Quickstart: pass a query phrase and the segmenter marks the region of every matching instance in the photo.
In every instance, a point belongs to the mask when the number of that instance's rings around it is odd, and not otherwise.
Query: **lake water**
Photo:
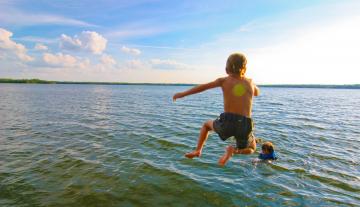
[[[199,129],[204,121],[215,118],[223,111],[221,90],[215,89],[172,102],[172,95],[190,87],[180,86],[69,85],[0,84],[0,206],[209,206],[360,206],[360,90],[326,89],[261,88],[261,96],[254,99],[253,117],[255,121],[255,135],[275,144],[279,160],[271,164],[251,164],[258,155],[259,147],[254,155],[235,155],[223,169],[216,164],[228,143],[220,141],[216,134],[210,134],[201,158],[192,160],[184,158],[184,153],[192,151],[196,145]]]

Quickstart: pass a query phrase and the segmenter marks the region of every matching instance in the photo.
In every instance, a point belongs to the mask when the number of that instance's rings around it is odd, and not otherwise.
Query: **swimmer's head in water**
[[[262,152],[265,154],[272,154],[274,151],[274,145],[270,142],[264,142],[262,146]]]
[[[264,142],[262,145],[262,151],[259,155],[259,159],[262,160],[276,160],[279,158],[276,155],[274,148],[274,145],[270,142]]]
[[[227,74],[232,74],[237,75],[244,76],[246,69],[247,60],[245,56],[246,55],[244,55],[240,53],[235,53],[233,54],[232,54],[228,57],[226,65],[226,70]]]

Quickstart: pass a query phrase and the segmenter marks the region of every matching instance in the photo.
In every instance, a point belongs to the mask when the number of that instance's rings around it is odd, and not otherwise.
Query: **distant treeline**
[[[39,84],[53,84],[57,82],[55,81],[48,81],[37,79],[14,79],[0,78],[0,83],[22,83]]]
[[[36,84],[83,84],[102,85],[162,85],[181,86],[192,86],[197,84],[192,84],[172,83],[137,83],[117,82],[89,82],[69,81],[49,81],[37,79],[14,79],[4,78],[0,78],[0,83],[17,83]]]
[[[287,88],[322,88],[345,89],[360,89],[360,84],[344,85],[331,85],[313,84],[280,84],[282,85],[277,84],[271,85],[272,84],[268,85],[260,85],[260,87],[264,87]]]
[[[138,83],[116,82],[83,82],[61,81],[49,81],[37,79],[16,79],[0,78],[0,83],[20,83],[41,84],[83,84],[104,85],[151,85],[172,86],[193,86],[197,84],[186,84],[176,83],[172,84],[164,83]],[[309,84],[299,84],[295,85],[289,84],[284,84],[278,85],[280,84],[273,85],[269,84],[267,85],[258,85],[261,87],[267,87],[288,88],[326,88],[347,89],[360,89],[360,84],[346,85],[331,85]]]

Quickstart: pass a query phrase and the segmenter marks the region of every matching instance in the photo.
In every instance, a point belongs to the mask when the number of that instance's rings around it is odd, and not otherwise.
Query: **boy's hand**
[[[180,92],[181,93],[176,93],[173,97],[173,101],[176,101],[176,99],[184,97],[184,94]]]

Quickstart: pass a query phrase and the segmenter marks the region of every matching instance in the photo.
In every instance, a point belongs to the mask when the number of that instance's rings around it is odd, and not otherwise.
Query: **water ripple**
[[[220,90],[213,90],[172,103],[171,95],[188,87],[179,86],[111,86],[89,85],[32,85],[0,84],[0,206],[185,206],[357,206],[360,202],[360,160],[358,154],[360,147],[360,115],[360,90],[312,89],[291,89],[263,88],[261,96],[254,101],[255,136],[274,142],[280,159],[272,164],[255,164],[250,161],[258,155],[235,156],[224,169],[216,165],[227,144],[221,141],[215,133],[210,134],[201,158],[192,160],[184,158],[185,153],[195,148],[200,127],[204,121],[216,118],[222,111],[222,98]]]

